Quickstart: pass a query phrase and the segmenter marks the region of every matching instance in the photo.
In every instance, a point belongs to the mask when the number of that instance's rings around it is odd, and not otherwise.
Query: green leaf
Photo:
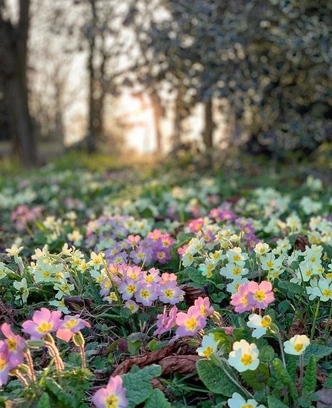
[[[75,400],[73,400],[72,396],[66,393],[54,380],[50,378],[46,378],[45,381],[46,389],[50,391],[57,399],[57,400],[61,402],[68,408],[76,408],[77,404]]]
[[[304,365],[307,365],[309,361],[311,355],[315,355],[317,361],[324,357],[329,356],[332,352],[332,348],[315,343],[311,343],[306,349],[304,355]]]
[[[170,404],[167,400],[165,396],[162,392],[162,391],[158,389],[154,389],[151,395],[146,402],[144,406],[146,408],[171,408]]]
[[[288,354],[286,355],[286,359],[287,371],[289,372],[290,376],[295,383],[296,376],[297,366],[297,360],[298,360],[297,356]]]
[[[332,375],[330,375],[327,379],[323,385],[325,388],[332,388]]]
[[[283,290],[285,291],[285,293],[289,292],[297,294],[301,294],[302,290],[301,286],[292,282],[281,281],[278,283],[278,287]]]
[[[129,403],[128,408],[132,408],[140,404],[146,400],[152,395],[153,389],[150,381],[152,378],[160,376],[162,370],[160,366],[156,365],[152,365],[134,372],[130,372],[122,376],[123,380],[123,385],[127,390],[126,396]]]
[[[197,283],[200,284],[206,284],[207,280],[207,278],[203,276],[201,271],[197,269],[190,267],[183,271],[183,275],[186,276],[188,276],[192,281]]]
[[[259,349],[259,357],[260,361],[271,362],[273,359],[275,355],[275,353],[274,349],[270,346],[264,346],[260,348]]]
[[[220,361],[221,367],[217,366],[208,360],[199,360],[196,364],[198,374],[200,378],[206,387],[211,391],[217,394],[221,394],[230,398],[234,392],[242,393],[241,389],[231,380],[229,378],[227,374],[233,378],[236,381],[233,373],[225,363]]]
[[[289,408],[284,403],[275,397],[270,395],[270,396],[267,397],[268,404],[268,408]]]
[[[39,400],[37,405],[36,408],[51,408],[49,396],[46,392],[43,392],[43,394],[41,396],[40,400]]]
[[[290,375],[286,369],[283,365],[280,359],[276,358],[273,361],[273,366],[278,377],[284,385],[286,385],[288,389],[290,394],[294,401],[298,398],[298,394],[294,383]]]
[[[260,390],[260,391],[264,390],[266,384],[269,378],[270,377],[268,368],[263,364],[259,364],[259,365],[256,370],[252,371],[248,370],[242,373],[241,374],[242,379],[246,382],[247,385],[255,390]]]
[[[308,392],[309,394],[312,393],[316,390],[317,380],[317,361],[315,355],[311,355],[309,359],[308,365],[307,365],[305,374],[303,382],[303,390]]]

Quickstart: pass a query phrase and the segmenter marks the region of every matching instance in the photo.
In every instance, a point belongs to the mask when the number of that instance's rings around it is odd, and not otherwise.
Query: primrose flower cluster
[[[210,301],[208,297],[203,298],[201,297],[195,300],[194,305],[190,307],[186,313],[179,311],[176,306],[172,307],[168,314],[165,306],[163,313],[157,316],[157,329],[154,333],[154,335],[161,335],[172,330],[172,329],[176,327],[176,331],[175,333],[176,337],[192,336],[205,327],[207,323],[207,317],[211,316],[214,312],[214,308],[210,305]]]
[[[45,345],[49,348],[51,356],[55,358],[58,371],[64,369],[63,363],[59,355],[53,339],[50,334],[56,332],[56,337],[68,342],[73,338],[76,345],[82,347],[82,363],[85,362],[83,346],[84,346],[84,341],[79,331],[85,327],[90,327],[90,323],[80,318],[79,315],[71,316],[66,316],[62,320],[60,311],[50,311],[46,308],[42,308],[34,312],[32,319],[25,321],[22,325],[22,332],[30,335],[30,340],[44,340],[37,345],[41,346]],[[9,373],[13,371],[24,383],[24,378],[19,373],[19,371],[15,372],[26,358],[29,368],[28,375],[31,381],[35,381],[35,376],[31,356],[28,348],[30,344],[22,336],[14,334],[10,325],[4,322],[1,327],[1,331],[5,339],[0,341],[0,386],[7,384]]]
[[[134,312],[138,309],[138,305],[133,300],[133,299],[145,306],[151,306],[154,301],[158,300],[165,304],[175,304],[183,300],[184,292],[177,285],[177,274],[164,272],[161,275],[159,270],[154,268],[144,271],[140,266],[132,266],[124,263],[120,265],[116,264],[112,264],[108,266],[109,273],[105,268],[100,271],[96,270],[90,272],[101,286],[100,294],[104,299],[111,303],[115,301],[119,301],[117,293],[121,294],[122,301],[126,301],[125,306]]]
[[[135,221],[134,217],[124,216],[116,216],[108,217],[104,216],[99,219],[90,222],[87,227],[87,237],[86,241],[89,247],[93,247],[96,252],[105,251],[105,258],[108,263],[113,263],[118,264],[127,262],[131,262],[137,265],[140,264],[149,265],[153,262],[165,263],[171,259],[171,249],[174,241],[168,233],[162,233],[157,229],[151,231],[151,224],[145,220]],[[140,237],[145,235],[145,238]]]

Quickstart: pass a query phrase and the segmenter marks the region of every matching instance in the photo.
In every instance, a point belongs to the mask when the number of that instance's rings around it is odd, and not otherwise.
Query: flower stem
[[[28,375],[32,382],[35,382],[36,380],[33,364],[32,357],[29,349],[25,349],[27,350],[24,352],[25,359],[26,357],[27,364],[29,368],[29,370]]]
[[[63,371],[64,369],[64,364],[59,354],[59,352],[54,342],[54,341],[53,337],[49,334],[47,334],[44,338],[45,346],[49,349],[49,353],[52,358],[53,356],[55,360],[55,364],[57,371]]]
[[[213,362],[219,361],[218,362],[218,364],[217,364],[223,371],[230,381],[234,383],[242,392],[252,398],[254,398],[254,396],[246,389],[227,371],[222,363],[226,364],[228,366],[228,361],[222,358],[220,361],[218,358],[213,358]]]
[[[332,304],[330,307],[329,315],[327,320],[326,325],[324,329],[323,337],[324,337],[328,334],[330,327],[331,323],[332,311]]]
[[[277,333],[277,334],[280,347],[281,355],[282,360],[284,368],[286,368],[286,364],[284,351],[281,335],[279,329]]]
[[[313,321],[312,326],[310,338],[310,343],[313,339],[316,327],[316,323],[319,311],[320,303],[320,299],[318,299],[317,306],[315,312]]]

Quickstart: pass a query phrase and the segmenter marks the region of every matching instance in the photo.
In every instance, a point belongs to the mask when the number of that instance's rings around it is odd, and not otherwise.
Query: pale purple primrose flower
[[[31,339],[41,339],[49,333],[54,332],[58,329],[61,323],[61,311],[52,311],[52,312],[45,308],[41,308],[41,310],[34,312],[32,319],[25,322],[22,324],[23,329],[22,331],[31,335]]]
[[[129,403],[125,396],[126,392],[126,388],[122,387],[122,379],[119,375],[114,377],[110,377],[109,381],[106,387],[100,389],[94,394],[92,398],[92,402],[94,403],[97,408],[126,408]]]

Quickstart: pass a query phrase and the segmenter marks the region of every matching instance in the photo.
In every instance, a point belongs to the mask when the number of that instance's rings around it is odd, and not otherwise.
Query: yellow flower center
[[[50,275],[50,271],[47,270],[43,272],[43,277],[45,278],[49,278],[51,274]]]
[[[241,359],[241,363],[246,366],[251,365],[253,360],[252,359],[251,355],[247,354],[243,354],[242,358]]]
[[[189,331],[193,331],[197,326],[197,322],[195,318],[193,317],[189,319],[186,322],[186,329]]]
[[[127,288],[127,292],[131,294],[135,292],[136,290],[136,286],[132,284],[129,284]]]
[[[200,314],[203,316],[205,316],[206,311],[206,307],[204,305],[200,307]]]
[[[241,269],[239,268],[234,268],[233,271],[233,275],[240,275],[241,271]]]
[[[236,262],[241,261],[241,256],[237,254],[238,255],[234,255],[233,258],[233,260]]]
[[[157,255],[158,259],[162,259],[165,258],[165,253],[163,252],[158,252]]]
[[[248,300],[244,295],[240,300],[241,302],[244,306],[248,305]]]
[[[303,348],[303,344],[301,343],[296,343],[294,347],[294,349],[296,352],[300,352]]]
[[[16,351],[17,347],[17,343],[15,339],[13,338],[9,338],[7,342],[9,351]]]
[[[0,359],[0,372],[2,371],[7,367],[8,363],[7,361],[1,358]]]
[[[252,404],[248,403],[250,404],[241,405],[241,408],[254,408]]]
[[[213,348],[211,346],[207,346],[205,350],[202,353],[204,357],[209,357],[213,352]]]
[[[149,283],[154,281],[154,277],[151,275],[145,277],[145,281]]]
[[[141,293],[141,297],[145,299],[148,299],[150,296],[150,292],[147,290],[142,290]]]
[[[328,289],[326,289],[322,291],[322,295],[325,297],[330,297],[332,295],[332,291]]]
[[[261,324],[263,328],[265,328],[270,327],[271,323],[271,319],[270,316],[266,316],[262,319]]]
[[[264,300],[266,297],[265,293],[263,292],[265,291],[259,290],[255,293],[255,294],[254,298],[258,301],[260,302]]]
[[[269,261],[267,261],[266,264],[268,267],[268,268],[272,268],[274,266],[274,262],[271,260]]]
[[[117,408],[118,406],[119,398],[114,394],[112,394],[108,396],[105,401],[105,408]]]
[[[168,298],[172,298],[173,296],[174,291],[170,289],[166,289],[164,293],[165,297]]]
[[[50,331],[52,329],[53,325],[52,323],[44,322],[40,324],[38,328],[37,327],[38,332],[42,333],[46,333]]]
[[[66,329],[70,329],[69,330],[74,327],[78,324],[78,321],[75,319],[72,319],[68,320],[65,324]]]

